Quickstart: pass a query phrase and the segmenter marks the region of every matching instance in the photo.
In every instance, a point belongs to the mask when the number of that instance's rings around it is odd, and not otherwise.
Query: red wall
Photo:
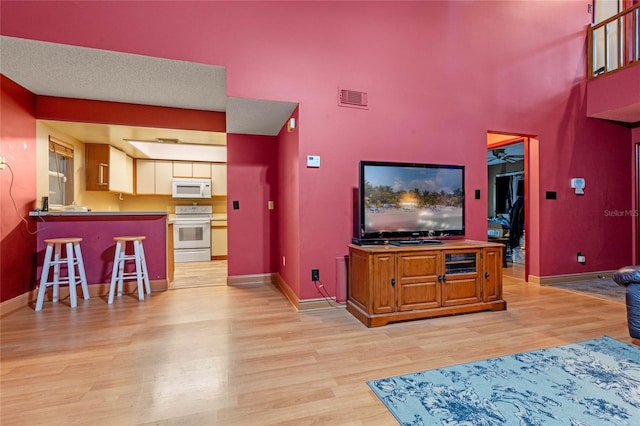
[[[28,212],[35,207],[36,183],[36,170],[35,141],[36,127],[34,115],[35,105],[35,96],[31,93],[4,76],[0,76],[0,111],[0,156],[5,157],[8,167],[0,171],[0,234],[1,238],[0,253],[0,302],[30,291],[35,274],[35,255],[36,249],[35,224],[28,217]]]
[[[228,240],[228,276],[260,274],[276,271],[277,219],[278,210],[268,210],[268,201],[275,201],[278,187],[278,176],[276,152],[276,138],[268,136],[255,136],[230,134],[227,138],[227,191],[228,195],[227,206]],[[239,209],[233,209],[233,201],[239,202]]]
[[[306,248],[304,244],[300,239],[300,231],[301,211],[299,203],[299,138],[302,131],[299,116],[299,111],[297,107],[290,117],[295,119],[296,127],[292,131],[288,131],[286,126],[279,132],[277,146],[278,181],[277,204],[278,213],[277,264],[277,270],[283,279],[300,298],[300,252]],[[313,245],[313,242],[306,242],[306,245]]]
[[[154,127],[175,128],[190,130],[221,132],[226,132],[226,114],[222,112],[205,111],[111,102],[74,99],[45,96],[38,96],[36,104],[36,115],[38,119],[46,119],[64,121],[76,121],[80,122]]]
[[[87,281],[89,285],[95,284],[110,283],[111,279],[115,253],[115,244],[113,237],[131,235],[144,235],[143,245],[149,280],[165,280],[167,276],[166,248],[167,234],[167,215],[145,215],[117,216],[85,215],[76,216],[61,216],[45,217],[43,221],[37,221],[38,233],[37,253],[38,265],[36,277],[39,279],[44,261],[46,246],[44,239],[66,237],[77,237],[82,238],[81,249]],[[133,253],[133,243],[127,243],[126,253]],[[133,271],[133,262],[127,262],[127,271]]]
[[[276,147],[279,187],[259,190],[249,185],[234,185],[230,174],[229,200],[241,199],[240,212],[230,211],[230,275],[280,270],[301,299],[319,297],[309,277],[309,269],[318,267],[328,289],[335,274],[335,258],[346,254],[352,231],[352,190],[357,184],[357,162],[363,159],[465,164],[468,194],[480,188],[481,200],[467,199],[467,237],[479,239],[486,237],[486,134],[488,130],[535,135],[539,141],[539,181],[534,186],[540,199],[537,226],[529,245],[530,274],[542,276],[615,269],[632,261],[632,219],[608,217],[604,211],[632,209],[632,172],[628,148],[632,130],[612,123],[586,118],[586,30],[592,18],[582,1],[519,2],[505,1],[484,2],[194,2],[185,7],[183,2],[2,2],[1,32],[8,35],[226,66],[229,96],[292,101],[300,103],[297,143]],[[285,237],[276,248],[260,246],[258,260],[246,255],[249,245],[233,239],[269,222],[273,212],[258,211],[251,217],[242,210],[254,194],[278,196],[286,210],[278,210],[278,235]],[[369,110],[337,107],[338,87],[369,92]],[[576,198],[568,184],[571,177],[586,178],[586,195]],[[274,158],[252,158],[254,170],[272,168]],[[307,169],[304,158],[310,154],[322,156],[320,169]],[[588,256],[586,265],[576,263],[577,250]],[[545,191],[557,191],[557,201],[545,199]],[[245,180],[257,172],[238,168]]]

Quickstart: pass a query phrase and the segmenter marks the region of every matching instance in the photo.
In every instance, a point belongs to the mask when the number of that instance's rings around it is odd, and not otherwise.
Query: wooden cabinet
[[[227,259],[227,220],[211,220],[211,254],[212,260],[222,260]]]
[[[127,193],[133,193],[133,159],[121,151],[107,144],[86,144],[86,191],[105,191]]]
[[[466,241],[448,241],[441,245],[404,247],[386,246],[350,246],[348,299],[347,310],[369,327],[381,326],[391,322],[488,310],[506,310],[506,303],[502,298],[502,244]]]
[[[138,195],[172,195],[172,179],[176,177],[199,178],[212,178],[212,195],[226,196],[227,178],[227,163],[219,163],[142,159],[134,160],[123,152],[106,144],[86,144],[86,190],[131,193]]]
[[[156,195],[172,195],[172,172],[173,162],[166,160],[155,160],[155,191]]]
[[[155,160],[136,159],[136,194],[140,195],[149,194],[155,194]]]
[[[173,162],[160,160],[136,159],[136,194],[141,195],[171,195],[172,192],[171,183],[173,176]]]
[[[173,161],[173,177],[190,178],[211,178],[211,167],[209,162],[201,162],[179,161]]]
[[[227,195],[227,163],[211,163],[210,167],[210,171],[212,180],[212,195]]]

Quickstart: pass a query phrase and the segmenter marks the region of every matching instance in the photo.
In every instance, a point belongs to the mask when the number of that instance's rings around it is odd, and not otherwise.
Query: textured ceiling
[[[0,66],[3,74],[36,94],[94,100],[136,103],[141,104],[203,110],[226,111],[226,69],[221,67],[80,47],[8,37],[2,37]]]
[[[229,98],[226,94],[226,68],[217,66],[73,46],[2,36],[0,40],[0,72],[9,78],[37,95],[41,95],[213,111],[226,112],[226,126],[229,133],[276,136],[298,103],[244,98]],[[124,138],[136,139],[136,134],[149,132],[134,128],[114,129],[110,125],[98,130],[95,124],[90,128],[58,122],[56,128],[80,140],[82,132],[102,135],[107,139],[112,134],[117,135],[117,140],[95,140],[93,142],[108,142],[118,146]],[[197,134],[200,143],[218,144],[226,139],[223,134],[206,137]],[[187,141],[194,137],[193,133],[172,132],[173,138]],[[153,138],[167,137],[165,132]]]

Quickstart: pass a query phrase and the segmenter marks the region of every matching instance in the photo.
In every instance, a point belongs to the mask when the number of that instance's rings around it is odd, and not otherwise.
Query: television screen
[[[380,239],[458,236],[464,234],[464,166],[456,165],[443,165],[361,161],[359,189],[360,225],[359,235],[361,239]]]

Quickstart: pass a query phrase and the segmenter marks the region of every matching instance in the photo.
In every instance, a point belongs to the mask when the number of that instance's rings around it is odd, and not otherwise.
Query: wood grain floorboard
[[[125,295],[110,306],[102,299],[80,300],[75,311],[65,305],[46,303],[41,313],[26,307],[2,319],[0,326],[0,425],[395,425],[395,420],[365,383],[369,380],[596,338],[607,335],[627,343],[640,344],[628,336],[625,304],[555,288],[524,283],[521,268],[505,268],[504,297],[508,302],[507,311],[479,313],[407,322],[368,329],[342,308],[297,313],[277,288],[269,285],[226,286],[218,285],[196,286],[153,294],[142,302]],[[188,281],[209,282],[211,273],[205,269],[183,279]]]
[[[197,287],[204,287],[226,285],[227,275],[227,260],[215,260],[208,262],[183,262],[175,264],[174,273],[174,281],[169,284],[169,289],[175,289]]]

